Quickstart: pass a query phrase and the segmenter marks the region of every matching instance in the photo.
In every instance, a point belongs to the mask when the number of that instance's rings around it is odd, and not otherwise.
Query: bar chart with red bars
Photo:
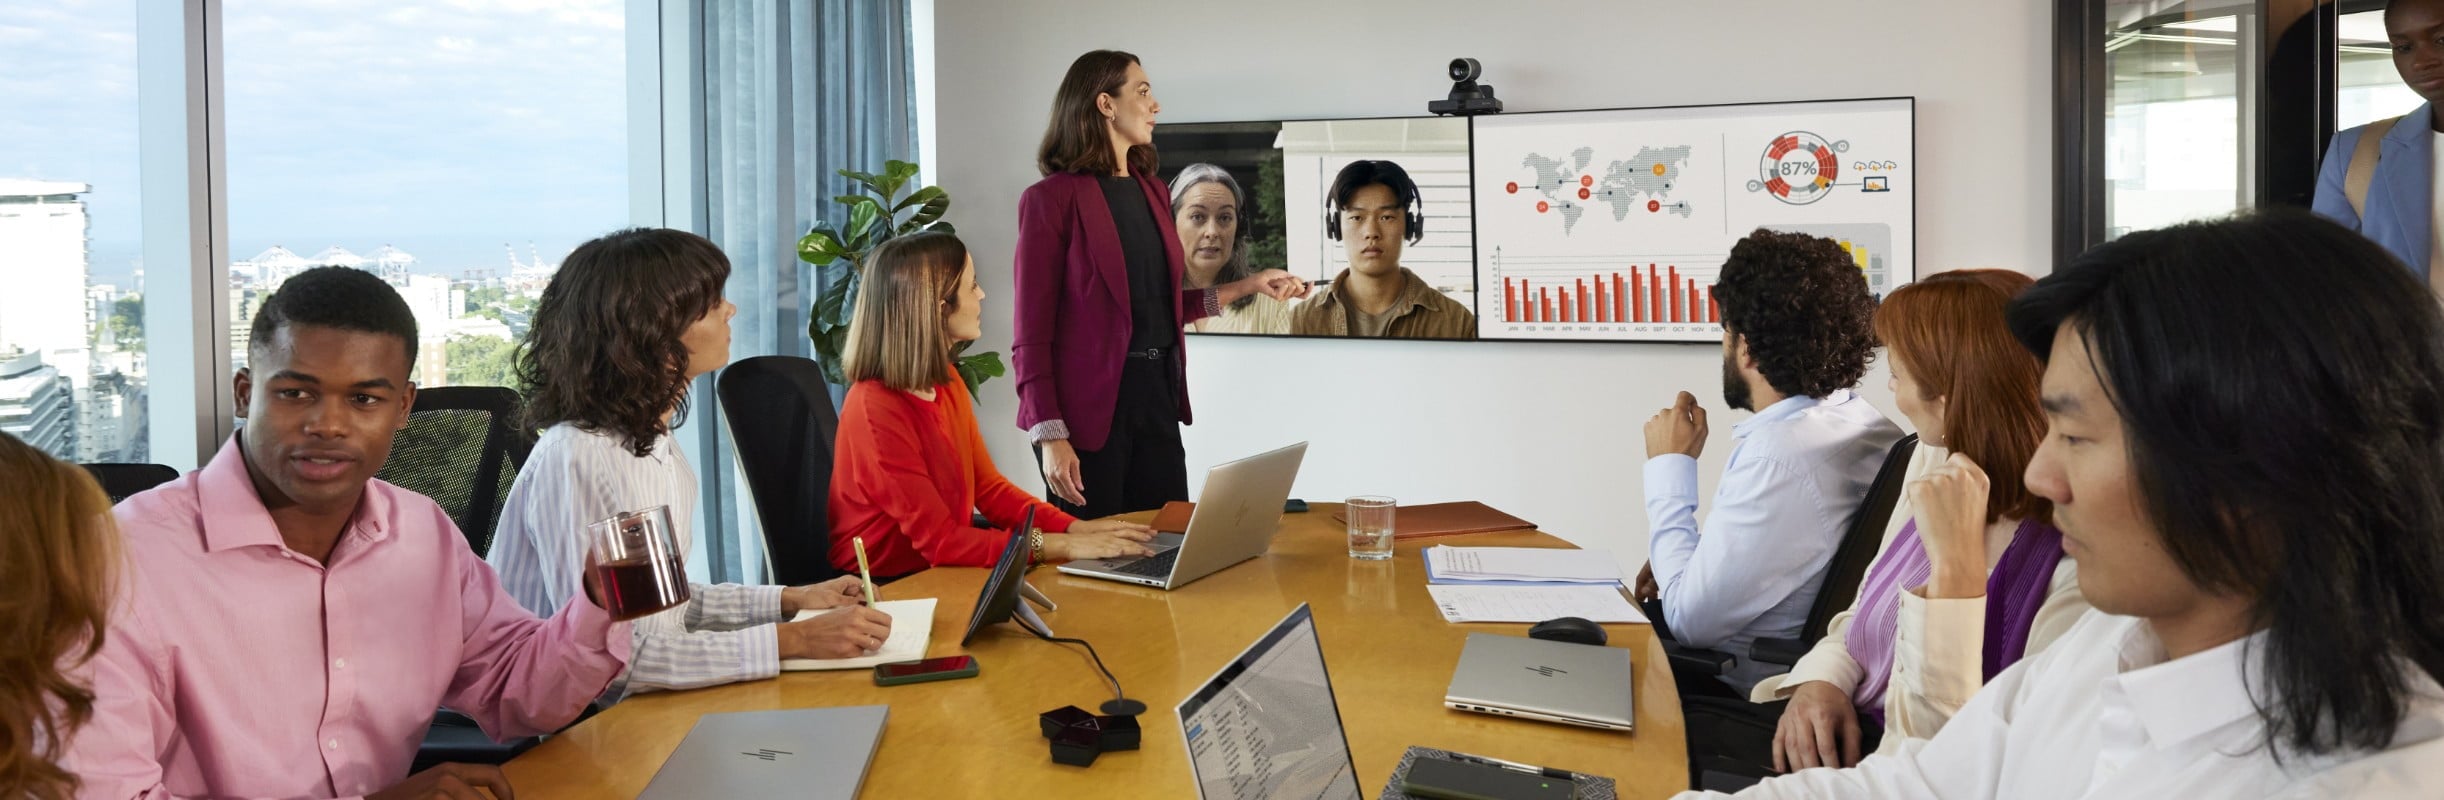
[[[1720,312],[1711,295],[1711,287],[1702,285],[1692,276],[1683,275],[1678,265],[1651,263],[1575,277],[1503,277],[1503,321],[1513,323],[1645,323],[1708,324],[1720,322]]]
[[[1480,294],[1480,330],[1494,338],[1698,341],[1719,340],[1721,312],[1711,290],[1723,256],[1694,254],[1638,258],[1583,256],[1524,257],[1495,252],[1489,260],[1491,268]]]

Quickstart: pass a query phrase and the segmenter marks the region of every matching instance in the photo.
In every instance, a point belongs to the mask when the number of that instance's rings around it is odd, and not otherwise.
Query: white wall
[[[1009,3],[996,0],[934,0],[937,162],[927,172],[956,198],[951,218],[974,251],[989,298],[983,349],[1008,352],[1016,196],[1038,177],[1031,164],[1055,85],[1074,56],[1096,47],[1128,50],[1144,58],[1167,122],[1416,114],[1450,87],[1442,68],[1452,56],[1476,57],[1511,111],[1911,95],[1918,98],[1919,272],[1981,265],[2047,272],[2050,195],[2050,4],[2036,0],[1863,0],[1847,3],[1758,0],[1484,3],[1447,0],[1346,4],[1261,0],[1216,5],[1102,0]],[[1714,412],[1701,474],[1710,488],[1739,418],[1721,405],[1719,348],[1687,345],[1390,342],[1189,338],[1189,381],[1199,422],[1185,430],[1193,486],[1207,465],[1300,439],[1313,441],[1294,493],[1316,501],[1377,492],[1411,503],[1478,498],[1583,546],[1613,548],[1627,567],[1644,561],[1641,424],[1684,387]],[[1023,434],[1015,428],[1014,381],[989,382],[978,410],[998,465],[1022,485],[1040,488]],[[1868,376],[1864,393],[1898,421],[1881,364]]]

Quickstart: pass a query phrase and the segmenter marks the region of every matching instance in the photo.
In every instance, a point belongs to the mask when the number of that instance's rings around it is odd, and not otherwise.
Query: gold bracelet
[[[1030,564],[1039,564],[1044,563],[1044,535],[1040,529],[1031,528],[1029,532]]]

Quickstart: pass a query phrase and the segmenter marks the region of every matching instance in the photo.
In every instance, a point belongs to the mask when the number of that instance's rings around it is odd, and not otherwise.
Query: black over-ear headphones
[[[1328,238],[1338,242],[1343,236],[1338,216],[1343,198],[1366,186],[1380,184],[1391,190],[1405,210],[1405,241],[1412,243],[1419,241],[1423,234],[1422,200],[1419,189],[1403,168],[1394,162],[1386,160],[1358,160],[1341,169],[1327,193],[1324,223]]]

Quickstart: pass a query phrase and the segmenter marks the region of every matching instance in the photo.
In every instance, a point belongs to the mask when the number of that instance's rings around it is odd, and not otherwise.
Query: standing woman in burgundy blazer
[[[1179,426],[1191,420],[1184,376],[1183,326],[1249,294],[1264,293],[1285,300],[1306,295],[1306,283],[1285,271],[1271,270],[1209,289],[1182,289],[1183,262],[1166,188],[1157,177],[1152,134],[1160,105],[1136,56],[1107,50],[1086,53],[1072,63],[1058,91],[1037,161],[1044,178],[1021,195],[1014,272],[1017,298],[1013,358],[1020,404],[1018,424],[1030,434],[1054,505],[1086,520],[1158,507],[1170,500],[1187,500],[1187,473]]]

